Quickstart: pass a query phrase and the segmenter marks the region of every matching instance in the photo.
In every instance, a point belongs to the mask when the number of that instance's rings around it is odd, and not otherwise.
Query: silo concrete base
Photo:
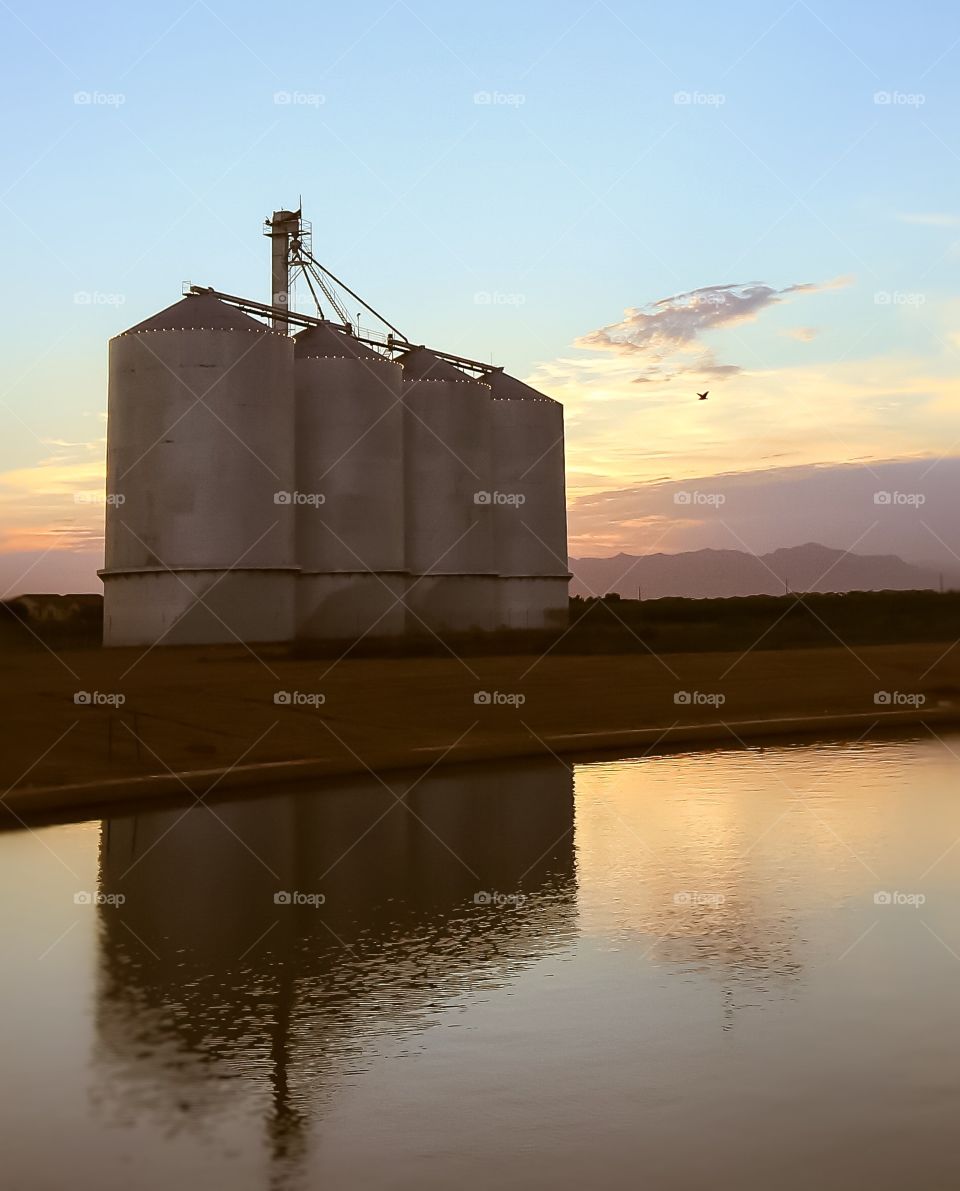
[[[499,607],[500,627],[521,630],[563,629],[567,625],[568,611],[568,576],[508,576],[499,578]]]
[[[293,639],[296,570],[237,570],[134,571],[102,574],[104,584],[104,646],[211,644],[246,642],[279,642]]]
[[[405,572],[336,572],[332,573],[301,573],[297,581],[297,638],[312,640],[334,639],[355,640],[360,638],[397,637],[403,634],[405,626],[404,595],[409,579]]]
[[[499,616],[498,577],[491,575],[428,575],[410,577],[406,601],[408,612],[406,631],[413,636],[432,633],[461,633],[496,629]]]

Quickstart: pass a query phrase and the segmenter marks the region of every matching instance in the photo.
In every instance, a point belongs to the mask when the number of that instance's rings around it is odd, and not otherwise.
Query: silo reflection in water
[[[452,770],[431,774],[405,795],[415,776],[345,783],[340,789],[226,803],[207,809],[152,811],[104,822],[101,845],[101,894],[123,896],[122,914],[103,908],[98,1003],[99,1055],[111,1112],[152,1111],[177,1121],[216,1116],[226,1082],[269,1101],[265,1116],[274,1161],[295,1162],[308,1120],[364,1058],[364,1048],[385,1031],[415,1031],[456,998],[487,983],[499,984],[538,957],[564,947],[575,933],[572,776],[567,768],[552,760],[470,772]]]
[[[74,824],[0,835],[0,913],[6,970],[0,991],[7,1093],[0,1118],[4,1188],[98,1187],[98,1191],[352,1187],[446,1191],[450,1187],[735,1187],[753,1191],[956,1186],[955,1105],[960,1094],[960,1035],[955,1028],[960,922],[960,807],[956,794],[957,736],[714,750],[577,766],[574,842],[569,774],[554,761],[502,771],[432,773],[399,807],[376,780],[332,791],[216,804],[212,810],[150,812],[99,826]],[[325,893],[323,906],[273,904],[278,890]],[[527,894],[525,904],[475,904],[478,891]]]

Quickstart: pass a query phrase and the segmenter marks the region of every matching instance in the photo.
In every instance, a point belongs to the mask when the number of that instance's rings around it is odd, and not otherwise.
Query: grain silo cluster
[[[412,344],[401,335],[360,334],[326,285],[341,320],[294,313],[288,304],[289,268],[306,257],[298,212],[277,212],[269,223],[274,245],[273,292],[269,306],[202,289],[117,336],[110,344],[105,567],[105,643],[115,645],[354,639],[555,627],[567,617],[567,568],[562,407],[500,369]]]

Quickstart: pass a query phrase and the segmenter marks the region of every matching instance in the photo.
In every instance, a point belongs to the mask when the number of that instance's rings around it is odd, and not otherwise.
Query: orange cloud
[[[0,473],[0,522],[5,527],[0,534],[0,552],[6,553],[40,549],[74,550],[85,549],[103,540],[104,439],[84,443],[47,442],[55,448],[54,453],[31,465]]]

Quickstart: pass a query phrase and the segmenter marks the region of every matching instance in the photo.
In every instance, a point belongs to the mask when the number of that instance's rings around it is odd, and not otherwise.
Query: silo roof
[[[181,300],[122,333],[129,334],[169,330],[192,330],[207,329],[229,331],[258,331],[269,334],[270,328],[209,294],[187,295]]]
[[[549,397],[514,377],[499,370],[488,373],[484,378],[485,382],[490,385],[494,399],[549,402],[553,404],[558,404],[554,399]]]
[[[294,337],[295,353],[298,358],[327,357],[332,358],[347,357],[365,360],[383,361],[385,357],[352,336],[336,329],[331,324],[309,326]]]
[[[468,375],[423,347],[416,347],[397,357],[404,370],[404,380],[408,382],[433,381],[442,381],[484,383]]]

